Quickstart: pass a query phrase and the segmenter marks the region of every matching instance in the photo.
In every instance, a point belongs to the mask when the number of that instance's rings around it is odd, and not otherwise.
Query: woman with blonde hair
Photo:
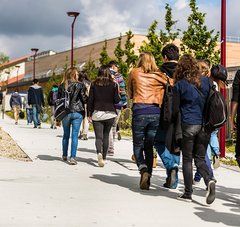
[[[58,99],[63,98],[67,93],[69,96],[69,101],[68,114],[63,118],[62,123],[64,132],[62,142],[62,147],[63,153],[62,157],[63,161],[68,161],[68,148],[70,135],[70,131],[72,130],[71,137],[71,153],[69,161],[69,164],[73,165],[77,164],[76,158],[76,154],[78,143],[78,136],[82,120],[84,118],[85,112],[84,104],[87,102],[86,89],[85,85],[81,82],[79,82],[79,76],[77,68],[73,67],[68,69],[65,73],[61,84],[58,91]]]
[[[164,74],[160,72],[155,62],[153,55],[149,52],[144,52],[140,54],[138,65],[137,68],[132,69],[129,77],[128,88],[128,92],[129,96],[133,101],[133,105],[132,110],[133,114],[132,121],[133,145],[134,154],[135,158],[139,171],[141,175],[140,184],[140,189],[145,190],[149,190],[150,184],[150,180],[152,172],[153,160],[153,149],[154,139],[159,125],[160,115],[160,105],[162,104],[164,92],[164,86],[167,82],[167,78]]]

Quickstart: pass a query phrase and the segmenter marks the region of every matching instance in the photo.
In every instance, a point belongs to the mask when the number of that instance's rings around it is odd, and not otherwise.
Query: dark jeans
[[[184,124],[182,125],[183,137],[182,144],[183,166],[183,173],[185,188],[185,192],[187,195],[191,195],[193,190],[192,191],[193,174],[192,159],[194,159],[195,164],[197,168],[197,172],[199,172],[203,178],[205,182],[206,186],[208,184],[211,179],[210,176],[208,167],[205,161],[205,157],[207,149],[208,144],[210,139],[210,133],[207,133],[203,130],[201,125],[190,125]]]
[[[101,121],[93,121],[93,125],[96,138],[95,144],[96,146],[97,153],[102,153],[103,157],[103,159],[106,159],[107,152],[109,147],[109,134],[114,122],[115,118],[112,118],[107,120]]]
[[[33,119],[33,109],[31,108],[26,108],[27,118],[27,122],[28,124],[32,123]]]
[[[133,144],[134,155],[135,155],[137,165],[140,171],[146,167],[149,174],[153,173],[152,172],[153,160],[153,148],[155,136],[159,125],[159,120],[160,116],[159,114],[155,114],[153,115],[139,115],[133,116],[132,124]]]

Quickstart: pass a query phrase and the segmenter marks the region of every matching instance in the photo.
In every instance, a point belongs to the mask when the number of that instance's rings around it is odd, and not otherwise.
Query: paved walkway
[[[162,187],[165,179],[165,170],[159,166],[154,170],[152,184],[150,191],[144,192],[139,189],[139,176],[135,164],[129,160],[132,153],[132,144],[130,140],[116,141],[116,155],[110,159],[104,168],[98,168],[94,146],[94,138],[91,134],[89,141],[79,141],[78,158],[78,165],[72,167],[61,161],[61,143],[62,129],[52,130],[45,124],[42,129],[34,129],[22,121],[16,127],[10,119],[0,120],[0,126],[12,136],[22,148],[31,158],[33,162],[23,162],[0,158],[0,226],[71,226],[89,227],[93,226],[108,227],[140,227],[144,226],[153,227],[166,226],[171,227],[180,226],[208,227],[215,226],[240,226],[240,172],[221,167],[214,173],[218,180],[217,189],[217,200],[210,206],[205,206],[205,186],[202,184],[194,190],[193,203],[187,203],[176,200],[177,195],[183,190],[182,177],[180,172],[180,185],[178,190],[167,190]]]

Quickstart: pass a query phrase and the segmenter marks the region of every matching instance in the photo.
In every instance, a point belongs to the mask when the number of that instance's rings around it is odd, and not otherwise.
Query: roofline
[[[9,66],[24,62],[30,57],[28,56],[32,56],[31,55],[28,55],[15,59],[12,60],[4,63],[1,65],[0,66],[0,70],[2,70],[9,67]]]

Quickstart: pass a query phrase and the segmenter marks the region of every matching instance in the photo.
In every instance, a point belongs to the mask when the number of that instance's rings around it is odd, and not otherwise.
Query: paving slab
[[[31,158],[34,162],[24,162],[0,158],[0,226],[63,226],[90,227],[94,226],[105,227],[141,227],[147,226],[152,227],[167,226],[171,227],[180,226],[208,227],[217,226],[240,226],[240,173],[222,166],[214,172],[218,181],[217,186],[217,200],[210,206],[205,205],[205,197],[206,191],[203,182],[195,189],[192,204],[176,200],[177,195],[182,192],[183,188],[182,172],[180,170],[180,183],[178,190],[168,190],[162,187],[165,180],[165,172],[159,160],[158,168],[154,169],[151,188],[146,192],[139,190],[139,174],[135,164],[130,160],[132,153],[132,140],[124,139],[115,143],[116,151],[114,156],[109,158],[104,168],[99,168],[97,164],[94,136],[92,132],[88,141],[79,140],[77,157],[78,165],[71,166],[61,161],[61,143],[62,129],[53,130],[45,123],[42,129],[34,129],[23,120],[17,127],[10,118],[4,120],[0,120],[0,127],[7,131],[21,147]]]

